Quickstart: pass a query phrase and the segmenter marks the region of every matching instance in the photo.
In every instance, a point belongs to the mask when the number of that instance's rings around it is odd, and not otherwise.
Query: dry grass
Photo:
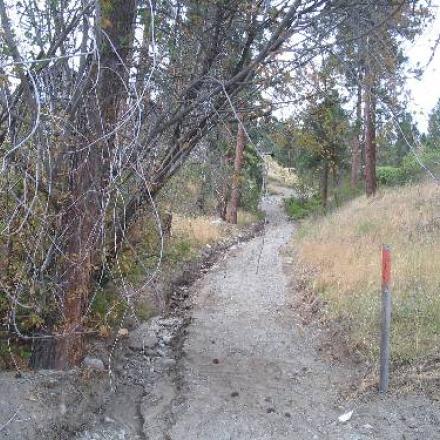
[[[300,264],[304,267],[311,267],[316,276],[310,281],[312,288],[326,301],[325,313],[331,319],[336,319],[347,324],[354,348],[360,349],[374,360],[378,355],[378,320],[380,284],[380,251],[383,243],[391,244],[393,260],[393,308],[392,353],[394,365],[415,363],[438,351],[440,337],[440,188],[431,182],[418,185],[383,191],[373,199],[359,198],[327,217],[303,223],[296,239]]]
[[[238,213],[238,226],[246,226],[257,222],[261,219],[257,214],[246,211],[240,210],[239,208]]]
[[[216,217],[210,216],[205,216],[191,217],[174,214],[172,222],[171,234],[173,238],[184,238],[197,245],[201,246],[214,243],[219,241],[238,232],[241,227],[249,225],[258,221],[257,215],[243,210],[238,210],[238,225],[232,225],[224,222]]]
[[[293,169],[289,168],[285,168],[282,166],[271,157],[267,156],[265,159],[265,163],[269,179],[274,181],[288,186],[292,186],[298,182],[298,178]]]
[[[213,217],[204,216],[194,217],[187,217],[174,214],[173,216],[171,233],[172,237],[182,237],[195,242],[200,245],[210,244],[220,240],[227,235],[227,229],[223,222],[219,222]]]

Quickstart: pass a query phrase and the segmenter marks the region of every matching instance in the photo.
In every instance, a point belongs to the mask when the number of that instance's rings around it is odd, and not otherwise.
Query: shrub
[[[285,209],[288,215],[293,219],[298,220],[303,219],[311,215],[319,214],[324,212],[320,199],[318,195],[314,195],[310,197],[293,197],[285,199]]]
[[[404,169],[398,167],[388,166],[378,166],[377,169],[377,179],[379,184],[382,185],[391,186],[401,184],[405,182],[407,178]]]

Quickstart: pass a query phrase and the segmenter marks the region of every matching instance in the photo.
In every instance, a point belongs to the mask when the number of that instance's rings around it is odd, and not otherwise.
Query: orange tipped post
[[[389,246],[384,245],[382,249],[382,281],[381,316],[381,331],[380,354],[380,371],[379,392],[384,393],[388,392],[389,378],[390,350],[391,308],[392,310],[391,289],[391,251]]]

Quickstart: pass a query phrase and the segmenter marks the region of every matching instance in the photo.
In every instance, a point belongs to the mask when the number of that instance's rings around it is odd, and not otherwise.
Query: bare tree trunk
[[[352,143],[352,159],[351,180],[351,184],[352,188],[356,187],[359,180],[360,173],[361,157],[361,146],[360,142],[361,136],[361,121],[362,89],[361,84],[359,84],[357,92],[356,115],[356,124],[353,136]]]
[[[101,45],[101,53],[99,79],[97,86],[97,101],[93,101],[88,87],[83,92],[84,100],[77,114],[73,116],[84,132],[82,138],[73,135],[69,168],[69,196],[64,209],[63,221],[66,230],[64,244],[62,311],[63,316],[62,321],[58,326],[53,345],[53,350],[42,352],[48,356],[47,360],[39,360],[39,364],[49,368],[67,369],[79,364],[83,358],[84,346],[83,317],[88,305],[93,281],[94,267],[99,265],[99,252],[103,243],[99,231],[100,221],[105,221],[101,211],[108,184],[110,172],[110,159],[114,145],[114,135],[110,134],[117,120],[120,107],[126,92],[124,82],[128,79],[125,64],[128,60],[130,44],[132,40],[136,9],[136,0],[128,0],[121,2],[116,0],[102,1],[100,24],[102,32],[98,29],[98,40]],[[89,149],[83,149],[83,142],[89,137],[93,139],[103,136],[103,140]]]
[[[366,196],[371,196],[375,194],[377,185],[376,180],[376,143],[375,120],[375,104],[373,94],[372,76],[369,71],[366,75],[365,104],[365,123],[366,127],[365,138],[365,169],[366,191]]]
[[[219,191],[218,198],[217,208],[219,216],[222,220],[226,221],[227,211],[227,202],[228,186],[226,180],[221,183],[221,187]]]
[[[360,170],[360,163],[361,155],[360,142],[359,138],[357,134],[354,134],[352,141],[352,161],[351,180],[351,184],[352,188],[356,188],[357,184],[359,180]]]
[[[321,175],[320,190],[321,188],[321,199],[322,205],[324,209],[327,209],[328,193],[328,183],[329,167],[328,160],[324,159]]]
[[[231,195],[227,213],[227,221],[233,224],[237,224],[237,216],[240,194],[240,184],[241,172],[243,164],[244,154],[244,150],[246,142],[246,135],[240,117],[238,127],[235,158],[234,165],[234,172],[232,178]]]

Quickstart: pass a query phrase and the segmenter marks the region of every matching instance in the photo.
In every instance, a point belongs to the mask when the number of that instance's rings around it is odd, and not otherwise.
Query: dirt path
[[[146,408],[144,430],[147,438],[182,440],[187,439],[243,440],[284,439],[440,439],[439,408],[423,397],[389,398],[370,397],[365,401],[343,402],[338,393],[351,372],[341,367],[330,365],[321,360],[308,335],[299,325],[290,304],[286,278],[283,272],[280,251],[292,235],[293,227],[283,215],[280,196],[270,196],[262,203],[268,218],[264,239],[260,237],[231,249],[222,261],[213,267],[209,273],[195,284],[194,289],[197,293],[193,300],[192,321],[188,328],[177,370],[178,389],[166,411],[166,424],[157,424],[157,418],[150,416]],[[354,409],[352,419],[346,423],[338,422],[338,416]]]
[[[190,280],[177,287],[172,297],[177,308],[169,315],[155,318],[130,332],[129,339],[118,348],[111,368],[116,392],[98,393],[98,383],[104,386],[103,380],[95,381],[94,376],[80,386],[63,374],[49,375],[41,393],[34,387],[35,377],[25,375],[15,383],[6,377],[0,389],[9,398],[0,400],[5,422],[16,410],[18,415],[6,426],[0,427],[0,439],[151,440],[252,440],[310,439],[359,440],[367,439],[392,440],[440,439],[440,404],[418,394],[402,396],[392,394],[382,398],[373,392],[352,400],[342,397],[355,372],[352,368],[332,364],[324,360],[317,348],[316,327],[303,328],[293,306],[296,294],[287,287],[289,278],[283,270],[282,251],[294,232],[294,227],[283,214],[281,195],[271,195],[262,200],[268,222],[262,235],[247,241],[245,236],[236,239],[237,243],[224,253],[224,249],[214,253],[199,269],[204,275],[192,285]],[[353,410],[352,418],[343,424],[338,420],[338,416]]]

